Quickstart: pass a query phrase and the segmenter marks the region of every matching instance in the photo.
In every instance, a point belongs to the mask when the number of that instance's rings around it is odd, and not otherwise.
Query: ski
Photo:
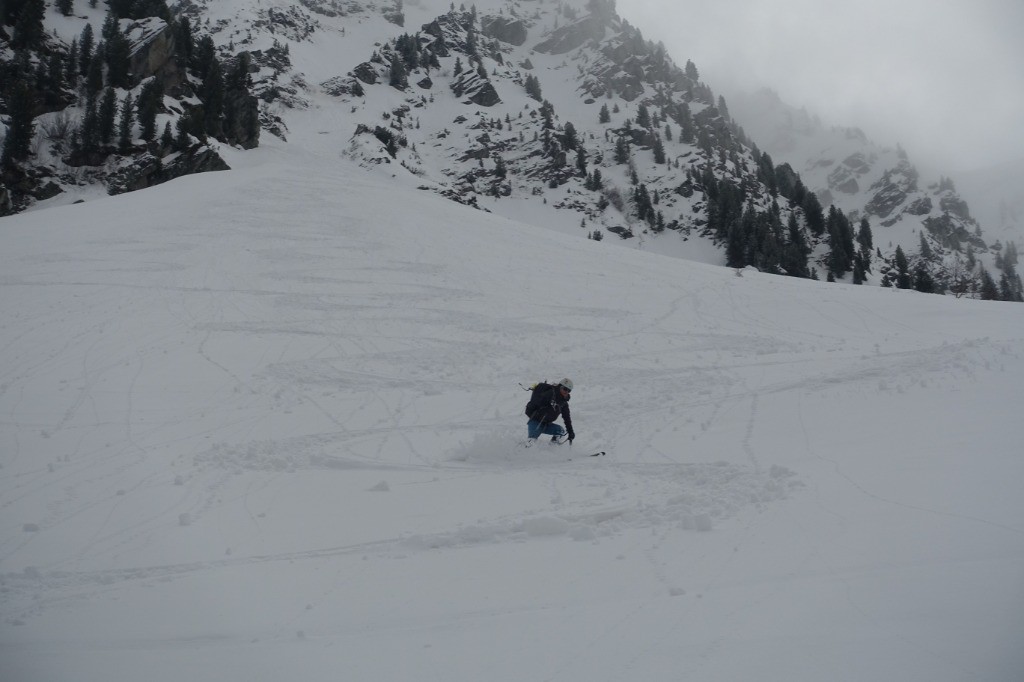
[[[600,451],[584,456],[591,458],[596,457],[603,456],[607,455],[605,451]],[[566,461],[571,461],[574,459],[571,457]]]

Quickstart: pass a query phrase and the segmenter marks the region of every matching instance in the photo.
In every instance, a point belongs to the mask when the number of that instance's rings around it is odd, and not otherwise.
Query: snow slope
[[[1014,680],[1024,675],[1024,468],[1017,425],[1024,374],[1024,319],[1009,305],[738,272],[599,244],[469,209],[415,188],[407,175],[351,167],[342,154],[349,136],[311,119],[289,145],[276,141],[230,158],[231,172],[189,176],[150,190],[0,219],[0,415],[0,678],[7,680],[604,680]],[[523,381],[572,377],[576,444],[524,449]]]

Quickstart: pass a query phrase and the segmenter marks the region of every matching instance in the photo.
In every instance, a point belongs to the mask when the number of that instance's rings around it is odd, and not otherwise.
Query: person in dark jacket
[[[528,436],[530,440],[535,440],[543,434],[550,435],[553,442],[561,442],[566,435],[571,445],[575,437],[569,406],[569,401],[574,382],[565,377],[558,384],[553,385],[542,382],[536,385],[524,412],[528,418]],[[560,416],[564,419],[565,428],[555,422]]]

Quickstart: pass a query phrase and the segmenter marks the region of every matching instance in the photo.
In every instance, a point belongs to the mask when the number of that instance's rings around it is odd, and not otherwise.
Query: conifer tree
[[[391,58],[389,84],[394,87],[400,90],[405,90],[408,86],[408,76],[405,64],[400,56],[396,55]]]
[[[506,164],[504,160],[500,155],[496,155],[494,158],[495,165],[494,174],[497,178],[501,179],[505,179],[507,176],[507,168]]]
[[[82,152],[87,155],[92,155],[99,149],[99,120],[97,108],[96,98],[94,94],[90,94],[87,99],[86,108],[80,129],[80,142]]]
[[[86,75],[85,87],[87,96],[94,96],[103,88],[103,61],[102,50],[97,49],[91,59]],[[101,42],[100,47],[104,47]]]
[[[36,48],[41,42],[44,34],[45,0],[25,0],[14,24],[14,35],[10,41],[11,48],[20,49],[27,49]]]
[[[999,291],[995,282],[986,269],[982,267],[979,274],[981,283],[980,288],[979,295],[982,300],[999,300]]]
[[[894,265],[897,271],[896,283],[896,287],[902,289],[910,289],[912,286],[912,279],[909,270],[909,264],[901,246],[898,245],[895,252],[894,259]]]
[[[807,259],[810,254],[810,250],[798,221],[795,213],[790,213],[787,225],[788,240],[782,250],[780,264],[786,274],[796,277],[808,277]]]
[[[156,133],[156,116],[162,108],[163,93],[161,84],[155,78],[148,81],[141,91],[137,102],[138,120],[141,130],[141,138],[147,141],[155,140]]]
[[[225,91],[223,73],[220,61],[214,57],[211,63],[201,90],[201,97],[203,101],[204,119],[204,128],[207,134],[215,138],[221,138],[223,134],[223,119],[225,100]]]
[[[803,209],[808,228],[811,234],[816,237],[820,237],[825,232],[825,221],[822,207],[816,195],[812,192],[808,191],[805,195],[804,200],[801,205]]]
[[[166,121],[164,129],[160,141],[162,149],[169,150],[175,146],[175,138],[172,132],[170,121]]]
[[[873,238],[868,219],[866,217],[861,219],[859,228],[856,239],[860,249],[860,254],[863,261],[863,266],[866,271],[870,271],[871,255],[873,244]]]
[[[9,119],[6,136],[4,140],[2,155],[0,155],[0,167],[9,168],[13,166],[15,162],[24,160],[30,155],[32,142],[35,132],[35,125],[32,113],[34,106],[32,92],[27,83],[21,81],[15,83],[7,95],[8,115]]]
[[[666,158],[664,146],[660,138],[655,134],[653,137],[652,150],[655,163],[660,165],[665,163]]]
[[[538,77],[532,74],[531,74],[526,77],[525,86],[526,92],[528,96],[537,101],[542,101],[542,95],[540,83]]]
[[[76,87],[79,74],[78,67],[78,54],[79,50],[78,37],[74,37],[72,41],[65,59],[64,70],[64,74],[67,85],[72,88]]]
[[[80,36],[78,55],[78,73],[83,76],[87,75],[92,60],[94,45],[94,36],[93,29],[91,24],[86,24]]]
[[[578,135],[575,126],[570,122],[566,122],[563,129],[563,136],[562,134],[564,148],[570,150],[576,150],[579,145]]]
[[[105,30],[105,58],[107,66],[107,84],[112,87],[119,88],[126,88],[130,85],[129,80],[131,45],[128,39],[121,30],[118,22],[114,21],[109,30]]]
[[[685,67],[685,73],[688,78],[696,84],[699,80],[699,73],[697,68],[691,60],[687,60]]]
[[[925,262],[921,260],[915,268],[913,279],[913,288],[918,291],[924,293],[935,293],[936,289],[936,284]]]
[[[55,7],[63,16],[67,17],[72,15],[74,11],[74,0],[56,0]]]
[[[848,221],[841,211],[834,206],[830,207],[827,223],[828,239],[830,248],[829,259],[829,271],[837,277],[841,277],[852,268],[854,251],[853,244],[853,235]]]
[[[599,123],[604,124],[610,122],[610,114],[608,109],[607,104],[603,104],[599,112]]]
[[[616,164],[625,164],[629,162],[630,155],[629,152],[629,146],[624,136],[619,136],[616,141],[614,156],[614,160]]]
[[[860,258],[855,260],[852,276],[852,283],[855,285],[862,285],[865,280],[865,274],[862,267]]]
[[[187,16],[181,16],[174,23],[174,30],[176,50],[180,66],[186,67],[192,63],[193,54],[195,47],[195,42],[190,21]]]
[[[647,129],[651,127],[651,121],[649,112],[645,104],[641,103],[638,108],[637,121],[637,125],[643,129]]]
[[[116,98],[114,90],[109,87],[104,90],[102,101],[101,99],[98,114],[98,137],[100,142],[105,145],[110,144],[113,138],[115,128],[116,108]]]
[[[125,98],[121,106],[121,114],[118,126],[118,146],[120,151],[124,153],[131,149],[132,141],[133,115],[133,104],[130,92]]]

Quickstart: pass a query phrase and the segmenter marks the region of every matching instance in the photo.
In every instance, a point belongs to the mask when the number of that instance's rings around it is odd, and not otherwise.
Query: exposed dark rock
[[[364,96],[365,92],[358,80],[350,76],[338,76],[325,81],[320,84],[322,89],[325,93],[335,97],[340,97],[348,95],[356,96],[360,97]]]
[[[259,101],[255,96],[244,90],[230,90],[225,93],[224,109],[223,136],[225,142],[240,146],[245,149],[251,149],[257,147],[259,143],[260,130],[259,117]]]
[[[969,244],[980,250],[987,248],[983,239],[969,230],[965,224],[946,214],[941,216],[927,218],[922,223],[928,230],[943,246],[956,250],[962,250],[962,244]]]
[[[965,201],[957,196],[953,195],[940,198],[940,207],[942,211],[950,213],[962,219],[967,220],[971,218],[968,205]]]
[[[503,42],[517,46],[521,46],[526,42],[528,33],[527,28],[522,20],[503,16],[487,16],[481,18],[481,33],[488,37],[497,39]]]
[[[370,62],[363,62],[350,71],[352,75],[364,83],[371,85],[377,83],[379,77],[376,67]]]
[[[908,206],[907,211],[909,214],[918,216],[931,214],[933,206],[931,198],[926,196],[918,199],[913,202]]]
[[[582,46],[592,40],[602,40],[606,34],[606,24],[604,19],[594,15],[588,15],[575,22],[554,30],[546,39],[532,48],[537,52],[556,55],[564,54]]]
[[[501,98],[490,81],[481,77],[475,70],[466,70],[459,74],[452,83],[452,88],[457,97],[464,97],[473,103],[482,106],[489,107],[501,102]]]
[[[899,217],[899,213],[894,214],[898,208],[906,203],[912,193],[917,191],[918,172],[904,159],[893,169],[886,172],[882,178],[871,187],[873,195],[865,206],[865,212],[883,219],[882,226],[888,226],[894,224]]]
[[[159,18],[151,17],[131,24],[126,31],[126,35],[131,42],[130,69],[132,86],[136,86],[144,80],[153,76],[157,77],[163,85],[164,92],[172,96],[180,96],[186,83],[186,77],[176,58],[176,43],[173,28]]]
[[[115,195],[147,188],[189,174],[212,171],[229,170],[230,168],[213,148],[203,144],[196,144],[171,159],[165,160],[148,153],[135,159],[111,175],[107,181],[108,194]]]

